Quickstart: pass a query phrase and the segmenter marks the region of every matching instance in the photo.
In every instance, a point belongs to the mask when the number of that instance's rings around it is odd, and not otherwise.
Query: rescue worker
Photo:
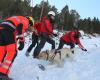
[[[17,16],[13,16],[11,17],[10,17],[6,19],[2,22],[0,23],[0,80],[5,80],[9,78],[8,75],[13,62],[17,54],[17,42],[16,42],[18,39],[19,43],[18,50],[22,50],[24,47],[24,38],[23,34],[28,27],[33,26],[34,22],[32,17]],[[18,36],[17,40],[16,37],[16,36]],[[4,78],[6,79],[2,79],[3,77]]]
[[[36,47],[34,50],[33,56],[34,58],[38,58],[38,56],[41,50],[44,46],[46,42],[50,43],[52,45],[52,49],[55,49],[55,41],[49,36],[57,36],[57,34],[54,34],[53,31],[53,26],[55,19],[55,12],[51,11],[49,13],[48,11],[48,16],[44,16],[41,21],[41,25],[40,34],[40,42]]]
[[[32,42],[30,46],[28,48],[25,54],[27,56],[29,56],[29,54],[33,48],[34,46],[35,48],[36,43],[38,46],[39,34],[40,30],[41,22],[38,22],[38,21],[34,23],[32,36]]]
[[[57,50],[61,49],[62,47],[63,49],[64,44],[70,45],[70,47],[73,51],[72,52],[74,53],[74,49],[75,45],[78,45],[83,51],[87,51],[83,46],[81,43],[79,38],[81,37],[81,33],[79,32],[78,28],[74,28],[74,30],[67,32],[60,38],[60,42],[58,47]]]

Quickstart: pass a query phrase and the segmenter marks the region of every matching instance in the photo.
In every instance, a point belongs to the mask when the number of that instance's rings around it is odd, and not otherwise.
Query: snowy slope
[[[74,60],[75,61],[69,61],[71,60],[67,59],[66,58],[64,66],[60,68],[55,66],[56,65],[49,65],[48,66],[49,62],[35,59],[32,58],[33,49],[32,52],[31,51],[30,56],[28,57],[25,56],[25,52],[27,48],[29,45],[30,44],[26,44],[24,49],[23,51],[19,51],[18,54],[18,55],[15,60],[11,69],[11,72],[9,76],[13,78],[15,80],[100,80],[100,37],[94,38],[94,37],[91,39],[87,38],[81,39],[81,41],[88,51],[89,52],[85,52],[81,51],[76,45]],[[40,63],[44,65],[45,65],[46,69],[45,71],[40,70],[37,65],[38,64]],[[47,43],[46,44],[44,49],[43,47],[43,50],[50,49],[51,46]]]

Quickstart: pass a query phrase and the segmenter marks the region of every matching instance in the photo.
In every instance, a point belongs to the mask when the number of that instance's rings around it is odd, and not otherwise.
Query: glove
[[[24,37],[18,37],[17,40],[19,40],[19,45],[18,50],[22,50],[24,47],[24,40],[25,42]]]
[[[22,50],[24,47],[24,41],[19,41],[19,45],[18,50]]]
[[[22,41],[24,41],[24,37],[18,37],[17,40]]]
[[[53,34],[56,38],[58,35],[54,33],[55,34]]]
[[[82,49],[83,51],[87,51],[87,49]]]

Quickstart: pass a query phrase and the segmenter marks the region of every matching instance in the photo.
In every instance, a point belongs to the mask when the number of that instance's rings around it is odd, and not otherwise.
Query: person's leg
[[[41,34],[41,37],[40,42],[36,47],[34,50],[33,57],[36,58],[37,58],[41,50],[44,46],[46,42],[46,35],[45,34]]]
[[[55,49],[55,41],[49,37],[47,37],[47,42],[51,44],[52,45],[52,49]]]
[[[63,48],[63,47],[65,43],[63,40],[60,40],[60,41],[59,45],[57,49],[55,49],[55,54],[58,53],[60,52],[58,50]]]
[[[38,41],[38,36],[37,36],[33,34],[32,37],[32,44],[28,47],[27,52],[29,52],[29,54],[34,46],[35,48],[35,46]]]
[[[8,30],[4,30],[2,34],[3,34],[3,39],[5,42],[4,41],[5,45],[5,50],[6,48],[5,52],[6,50],[6,55],[7,56],[3,57],[4,59],[1,64],[0,69],[0,74],[4,74],[8,76],[8,73],[10,69],[16,55],[16,47],[15,38],[13,32],[12,32]]]
[[[59,46],[58,46],[57,50],[62,49],[65,43],[63,40],[60,40]]]
[[[6,54],[6,49],[5,48],[7,47],[4,46],[0,46],[0,66],[3,61]]]
[[[70,50],[71,48],[73,55],[74,53],[74,47],[75,47],[74,43],[70,43]]]
[[[8,75],[10,68],[12,64],[17,53],[16,52],[15,46],[17,45],[14,44],[10,44],[6,46],[7,54],[5,58],[4,59],[4,60],[1,65],[0,70],[1,73],[6,74]]]
[[[3,35],[3,31],[5,30],[0,30],[0,66],[3,61],[6,53],[5,42]]]

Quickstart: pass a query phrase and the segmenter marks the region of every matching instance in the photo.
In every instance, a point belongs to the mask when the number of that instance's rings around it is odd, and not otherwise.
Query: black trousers
[[[0,46],[7,45],[14,43],[15,43],[15,41],[14,32],[8,29],[3,29],[1,30],[0,31]]]
[[[69,45],[71,49],[75,47],[74,43],[72,42],[68,43],[62,40],[61,39],[58,47],[57,50],[62,49],[64,45],[64,44]]]
[[[38,36],[34,34],[32,34],[32,44],[28,47],[27,51],[30,52],[31,52],[32,48],[35,47],[36,43],[38,46]]]
[[[44,46],[46,42],[50,43],[52,45],[52,49],[55,49],[55,41],[49,37],[49,35],[45,33],[41,33],[41,37],[40,35],[41,39],[40,37],[40,42],[36,47],[34,51],[34,56],[33,54],[34,58],[38,56],[41,50]]]

